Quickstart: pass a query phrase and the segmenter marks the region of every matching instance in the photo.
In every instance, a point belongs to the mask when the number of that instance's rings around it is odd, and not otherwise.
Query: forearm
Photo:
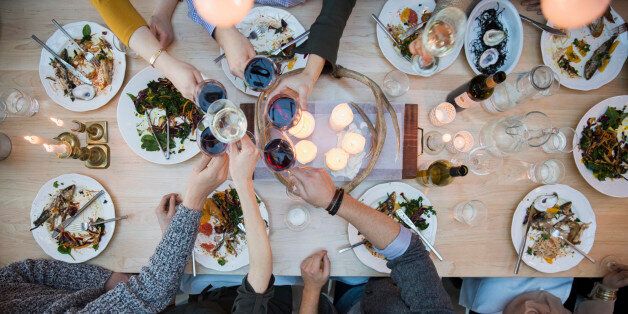
[[[325,59],[318,55],[314,54],[310,54],[305,68],[304,67],[303,73],[309,77],[313,81],[311,82],[316,82],[320,76],[323,70],[325,63]]]
[[[385,214],[365,205],[352,197],[349,194],[345,194],[340,208],[337,215],[343,218],[350,223],[374,245],[377,249],[383,249],[391,243],[396,238],[399,233],[400,225]]]
[[[573,314],[602,314],[606,313],[610,314],[614,312],[614,307],[615,301],[605,301],[594,299],[586,299],[578,304],[575,309]]]
[[[303,291],[302,298],[300,306],[299,313],[304,314],[314,314],[318,313],[318,304],[320,296],[320,289],[317,289],[310,287],[305,286]]]
[[[155,8],[153,14],[154,15],[162,16],[163,17],[167,20],[171,20],[173,14],[179,1],[180,0],[160,0],[158,4]]]
[[[252,180],[247,180],[247,182],[235,183],[242,208],[245,228],[246,230],[246,239],[249,252],[249,269],[248,280],[250,284],[257,293],[262,293],[267,290],[269,280],[272,274],[272,256],[269,238],[266,229],[266,225],[260,214],[253,187]]]
[[[146,21],[142,17],[128,0],[91,0],[91,3],[101,16],[107,25],[112,31],[124,44],[128,45],[132,34],[139,28],[147,25]]]
[[[79,290],[89,288],[100,288],[104,289],[104,285],[113,272],[98,266],[86,264],[72,264],[54,260],[34,260],[28,259],[26,260],[14,263],[0,269],[0,281],[4,283],[21,283],[19,282],[38,284],[44,285],[55,288],[69,290]]]

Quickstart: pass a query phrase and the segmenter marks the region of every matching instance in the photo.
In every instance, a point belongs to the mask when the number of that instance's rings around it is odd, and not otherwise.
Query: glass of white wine
[[[243,111],[231,101],[226,99],[219,99],[210,105],[211,112],[215,112],[212,120],[209,126],[216,139],[224,143],[231,143],[239,140],[246,134],[247,128],[247,121]]]

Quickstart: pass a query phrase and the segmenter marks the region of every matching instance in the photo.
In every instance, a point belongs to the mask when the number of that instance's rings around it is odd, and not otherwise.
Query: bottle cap
[[[456,177],[461,176],[459,177],[468,175],[468,167],[464,165],[462,165],[458,167],[452,167],[450,170],[450,175]]]

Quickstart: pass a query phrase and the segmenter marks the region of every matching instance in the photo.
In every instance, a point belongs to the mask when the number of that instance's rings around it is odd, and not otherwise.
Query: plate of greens
[[[151,67],[147,67],[134,76],[125,87],[119,99],[117,110],[117,121],[122,136],[131,149],[138,155],[151,162],[159,164],[176,164],[187,160],[196,155],[199,151],[194,135],[196,126],[202,118],[202,113],[198,110],[193,102],[183,97],[170,81],[158,70]],[[165,150],[168,135],[170,139],[169,144],[170,158],[166,159],[159,146],[157,140]],[[169,124],[169,132],[168,132],[165,124]],[[152,127],[152,133],[149,127],[149,122]]]
[[[628,197],[628,95],[623,95],[606,99],[591,108],[582,118],[575,131],[573,156],[578,169],[583,178],[594,188],[604,194],[615,197]]]

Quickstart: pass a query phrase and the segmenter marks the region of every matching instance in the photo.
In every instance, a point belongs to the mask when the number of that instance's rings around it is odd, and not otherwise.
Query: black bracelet
[[[344,195],[344,189],[340,188],[337,188],[333,198],[326,210],[332,216],[336,214],[339,209],[341,203]]]
[[[339,188],[337,188],[332,199],[329,204],[326,208],[325,210],[329,213],[333,207],[333,206],[337,201],[340,195],[338,192],[339,192]]]

